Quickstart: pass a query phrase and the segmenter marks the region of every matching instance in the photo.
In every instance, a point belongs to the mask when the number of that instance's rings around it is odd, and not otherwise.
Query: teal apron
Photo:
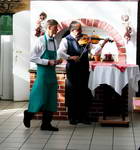
[[[57,87],[58,87],[56,75],[55,68],[55,66],[39,65],[38,63],[37,68],[37,77],[35,81],[31,90],[31,91],[29,99],[29,104],[28,111],[31,112],[47,111],[56,112],[57,110]],[[48,50],[47,45],[47,40],[45,35],[44,38],[45,36],[46,45],[46,49],[41,58],[52,60],[56,60],[56,51],[57,50],[53,51]]]

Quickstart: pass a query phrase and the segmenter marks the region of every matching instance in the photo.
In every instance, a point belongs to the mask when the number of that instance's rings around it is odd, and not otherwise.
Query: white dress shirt
[[[101,44],[102,46],[103,41],[99,41],[99,43],[97,44],[91,44],[90,47],[90,51],[92,55],[96,55],[101,54],[102,49]]]
[[[48,61],[50,60],[42,58],[41,57],[46,49],[46,42],[44,36],[45,35],[41,36],[38,38],[37,39],[35,42],[34,46],[31,53],[30,60],[30,61],[35,63],[38,64],[44,65],[48,65]],[[49,38],[50,37],[46,34],[45,33],[47,40],[47,46],[48,50],[52,51],[56,50],[56,46],[57,44],[55,38],[54,41],[50,41]]]
[[[101,58],[105,59],[103,58],[105,58],[105,54],[112,54],[113,57],[116,62],[118,59],[118,49],[115,42],[111,43],[113,42],[108,42],[104,45],[103,49],[101,46],[104,41],[101,41],[97,44],[92,44],[90,48],[91,49],[91,53],[92,55],[96,55],[101,54]]]
[[[61,58],[67,60],[69,56],[70,57],[71,56],[67,54],[68,47],[68,43],[66,38],[62,38],[61,42],[60,43],[59,47],[57,51],[57,55],[59,59]],[[77,38],[72,34],[74,33],[70,33],[71,36],[75,39]]]

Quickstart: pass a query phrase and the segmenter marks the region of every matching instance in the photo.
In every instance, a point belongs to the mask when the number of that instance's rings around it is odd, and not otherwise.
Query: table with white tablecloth
[[[122,95],[122,91],[124,87],[128,84],[128,94],[131,95],[131,91],[133,93],[138,91],[138,82],[140,79],[140,75],[139,66],[137,65],[130,64],[126,64],[108,63],[103,63],[99,62],[98,64],[97,62],[92,64],[91,64],[89,80],[88,88],[92,91],[93,97],[95,94],[95,89],[101,85],[104,84],[106,84],[112,87],[115,91],[115,92],[121,96]],[[130,89],[132,90],[129,90]]]
[[[101,84],[107,84],[114,88],[117,93],[121,95],[122,91],[126,84],[130,84],[130,85],[137,93],[138,89],[138,82],[140,79],[140,74],[138,65],[123,65],[117,64],[101,63],[97,64],[99,63],[93,65],[97,65],[93,68],[95,69],[91,68],[89,79],[89,85],[88,85],[94,96],[94,90]],[[118,67],[117,69],[117,65],[119,66],[126,67],[125,69],[124,67],[124,71],[121,71]]]

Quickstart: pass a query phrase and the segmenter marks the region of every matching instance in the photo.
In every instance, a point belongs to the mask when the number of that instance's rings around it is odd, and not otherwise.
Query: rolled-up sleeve
[[[43,55],[43,54],[46,48],[44,44],[43,45],[43,41],[42,43],[40,39],[38,39],[35,43],[35,44],[32,50],[30,57],[30,61],[35,63],[38,64],[44,65],[48,65],[48,61],[50,61],[48,59],[44,59],[40,57]]]
[[[91,53],[94,55],[100,54],[102,49],[101,45],[102,43],[102,42],[97,43],[99,44],[91,44],[90,47]]]

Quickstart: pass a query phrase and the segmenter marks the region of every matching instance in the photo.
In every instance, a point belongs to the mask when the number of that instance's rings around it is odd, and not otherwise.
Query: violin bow
[[[79,60],[81,58],[83,54],[87,51],[87,47],[89,44],[90,43],[86,44],[85,48],[84,49],[79,57]]]

